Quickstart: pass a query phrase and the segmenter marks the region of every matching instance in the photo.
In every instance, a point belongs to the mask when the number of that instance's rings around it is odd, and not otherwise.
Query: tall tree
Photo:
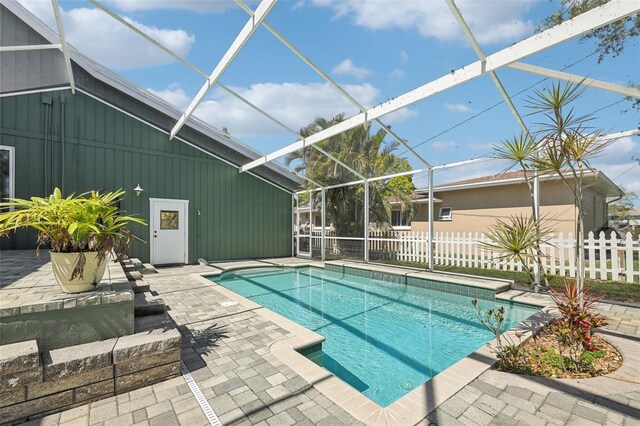
[[[371,124],[367,123],[318,143],[317,145],[362,175],[369,178],[411,170],[407,160],[394,154],[399,145],[396,141],[385,141],[386,132],[382,129],[372,134]],[[364,185],[358,184],[331,189],[327,191],[326,209],[328,218],[333,224],[338,235],[360,237],[364,235]],[[409,176],[387,179],[369,182],[369,214],[370,222],[378,224],[389,224],[391,219],[391,198],[400,203],[403,210],[411,214],[412,210],[410,195],[415,188]],[[286,163],[312,180],[324,186],[329,186],[353,181],[358,179],[353,173],[315,149],[310,147],[290,154],[286,157]],[[300,130],[302,136],[307,137],[344,120],[344,114],[340,114],[330,119],[319,118]],[[314,186],[307,183],[309,188]]]

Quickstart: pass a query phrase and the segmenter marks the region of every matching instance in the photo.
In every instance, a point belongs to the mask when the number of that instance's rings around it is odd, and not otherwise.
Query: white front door
[[[182,200],[150,198],[150,228],[151,254],[150,252],[151,263],[155,265],[172,264],[183,264],[188,263],[188,200]]]

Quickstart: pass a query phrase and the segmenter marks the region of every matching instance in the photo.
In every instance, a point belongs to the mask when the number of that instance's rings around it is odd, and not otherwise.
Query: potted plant
[[[56,188],[48,198],[34,197],[28,200],[13,198],[0,204],[0,236],[21,228],[34,228],[37,232],[38,256],[41,245],[50,244],[51,248],[50,254],[54,275],[62,290],[67,293],[79,293],[94,290],[105,272],[107,257],[113,252],[118,262],[125,256],[132,239],[132,234],[127,228],[128,223],[147,224],[142,219],[122,215],[117,204],[125,192],[121,190],[104,193],[94,191],[78,195],[63,196],[60,189]]]

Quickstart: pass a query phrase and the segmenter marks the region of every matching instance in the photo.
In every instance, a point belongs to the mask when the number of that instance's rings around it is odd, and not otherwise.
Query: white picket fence
[[[585,241],[585,276],[595,279],[635,282],[640,282],[640,240],[628,233],[620,240],[613,234],[607,237],[602,231],[597,237],[591,231]],[[519,271],[523,270],[522,264],[515,260],[506,261],[498,254],[480,244],[488,239],[482,233],[436,232],[434,240],[434,261],[436,265]],[[371,261],[382,260],[395,260],[419,263],[426,263],[428,259],[428,232],[394,231],[370,231],[369,240],[369,257]],[[541,247],[544,254],[543,265],[548,274],[575,277],[577,268],[574,255],[576,240],[570,232],[566,237],[561,233],[556,236],[552,235],[548,243]],[[342,239],[335,236],[333,231],[328,231],[325,240],[327,253],[339,254],[339,248],[335,241]],[[311,240],[312,248],[319,252],[321,240],[319,231],[314,231]],[[361,240],[364,245],[363,238],[349,238],[353,240]]]

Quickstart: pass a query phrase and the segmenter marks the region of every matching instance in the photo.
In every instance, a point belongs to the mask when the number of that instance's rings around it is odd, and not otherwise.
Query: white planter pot
[[[71,276],[76,262],[80,253],[60,253],[50,252],[51,259],[54,275],[61,289],[66,293],[80,293],[94,290],[104,275],[108,259],[104,259],[100,265],[97,258],[97,252],[84,252],[86,262],[82,276],[71,280]]]

